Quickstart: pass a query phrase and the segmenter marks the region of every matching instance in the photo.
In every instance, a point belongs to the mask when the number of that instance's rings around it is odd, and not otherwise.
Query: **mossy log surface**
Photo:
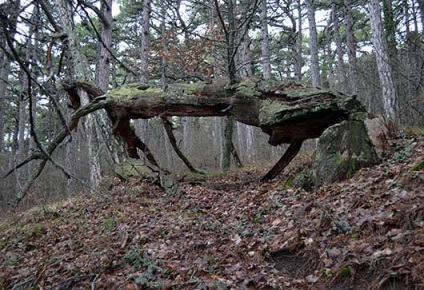
[[[259,127],[270,136],[269,143],[274,146],[284,143],[291,143],[319,137],[326,128],[348,119],[353,113],[365,112],[364,106],[353,96],[346,95],[333,91],[313,88],[289,82],[266,81],[258,79],[247,78],[234,85],[229,85],[226,79],[219,79],[210,84],[203,83],[185,84],[178,83],[170,85],[164,90],[143,84],[128,84],[107,93],[109,111],[115,120],[115,128],[116,132],[125,131],[129,119],[175,116],[191,116],[195,117],[210,116],[233,116],[238,122]]]

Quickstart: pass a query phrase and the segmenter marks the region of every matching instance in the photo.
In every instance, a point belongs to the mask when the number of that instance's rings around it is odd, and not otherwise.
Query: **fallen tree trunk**
[[[140,83],[128,84],[105,93],[94,84],[82,81],[63,81],[63,87],[69,97],[71,107],[76,110],[67,128],[57,136],[49,147],[47,151],[50,156],[56,148],[77,125],[80,118],[91,112],[100,109],[105,109],[113,124],[113,134],[123,139],[126,143],[129,157],[140,159],[137,149],[141,150],[153,166],[160,173],[164,172],[159,166],[150,150],[146,145],[136,134],[130,123],[131,119],[176,116],[204,117],[209,116],[232,116],[239,122],[261,128],[269,137],[269,144],[274,146],[286,143],[291,144],[288,150],[272,169],[266,174],[262,180],[270,180],[279,174],[297,154],[304,140],[321,136],[324,130],[335,124],[342,122],[366,111],[355,97],[332,91],[306,87],[298,84],[247,78],[230,85],[228,81],[222,78],[216,80],[210,84],[200,82],[191,84],[183,83],[170,84],[165,90]],[[6,176],[20,167],[34,160],[42,160],[32,179],[28,181],[24,191],[18,194],[18,201],[23,198],[31,185],[43,169],[48,159],[39,152],[35,152],[23,162],[8,172]],[[91,101],[87,106],[81,108],[80,90],[86,91]],[[179,191],[173,186],[164,186],[169,192]],[[159,174],[161,180],[167,180],[166,174]]]
[[[319,137],[326,128],[347,119],[353,113],[366,111],[355,97],[346,95],[332,91],[305,87],[297,84],[266,81],[254,79],[246,79],[233,86],[228,86],[225,78],[210,84],[199,83],[189,84],[172,84],[165,91],[142,84],[133,84],[125,85],[108,93],[108,108],[115,120],[114,131],[119,133],[126,125],[127,120],[131,119],[174,116],[191,116],[195,117],[214,116],[233,116],[236,120],[245,124],[259,127],[270,136],[269,143],[274,146]]]
[[[291,82],[264,81],[260,79],[246,78],[233,85],[229,85],[228,81],[224,78],[216,80],[210,84],[200,82],[191,84],[183,83],[170,84],[165,90],[144,84],[136,83],[124,85],[119,88],[109,91],[106,95],[107,104],[106,109],[113,123],[113,133],[126,141],[129,157],[138,158],[137,150],[140,146],[140,140],[130,125],[130,119],[146,119],[156,117],[181,116],[203,117],[210,116],[232,116],[238,121],[245,124],[260,127],[269,137],[269,144],[275,146],[285,143],[292,144],[291,149],[262,180],[268,180],[273,178],[281,172],[290,162],[298,152],[303,141],[307,139],[319,137],[325,129],[333,125],[349,119],[350,115],[366,111],[356,97],[328,90],[307,87]],[[94,85],[83,82],[66,82],[66,89],[73,103],[78,104],[78,96],[72,93],[80,89],[84,89],[94,98],[101,94]]]

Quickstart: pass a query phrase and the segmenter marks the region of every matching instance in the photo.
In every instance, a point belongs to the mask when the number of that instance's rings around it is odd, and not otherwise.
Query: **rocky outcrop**
[[[358,170],[364,167],[374,165],[380,161],[382,152],[386,145],[382,137],[386,133],[384,123],[379,121],[379,119],[369,119],[364,116],[359,116],[352,115],[353,118],[327,128],[320,137],[318,143],[315,158],[312,167],[312,175],[316,187],[324,183],[329,183],[343,180],[349,178]]]

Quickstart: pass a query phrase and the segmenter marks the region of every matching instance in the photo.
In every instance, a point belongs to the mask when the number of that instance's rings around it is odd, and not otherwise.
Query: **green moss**
[[[351,237],[354,239],[359,239],[360,237],[359,233],[354,233],[354,235],[353,233]]]
[[[333,182],[342,180],[347,178],[351,178],[356,171],[361,168],[376,163],[378,159],[373,146],[367,135],[365,127],[362,122],[356,121],[346,121],[333,126],[324,131],[323,135],[321,136],[313,165],[313,173],[316,185],[325,182]]]
[[[279,122],[281,116],[280,116],[282,112],[291,110],[294,108],[289,106],[285,105],[278,101],[274,101],[268,99],[263,101],[260,110],[259,116],[261,125],[270,125],[270,126],[278,122]]]
[[[127,84],[116,89],[108,91],[108,96],[113,99],[120,100],[124,100],[133,98],[138,97],[142,97],[146,98],[151,97],[161,97],[163,94],[163,90],[159,88],[147,86],[147,85],[139,83],[133,83]]]
[[[190,95],[201,91],[204,85],[200,82],[195,82],[197,83],[178,83],[170,85],[168,89],[169,90],[183,91],[186,94]]]
[[[115,228],[116,224],[116,218],[113,216],[109,217],[108,217],[104,220],[103,224],[103,228],[106,230],[113,230],[111,229]]]
[[[297,99],[305,97],[310,97],[311,95],[326,94],[333,94],[333,92],[331,91],[322,90],[315,88],[305,88],[303,89],[298,89],[287,92],[287,98],[290,99]]]
[[[253,97],[260,96],[261,94],[257,89],[257,85],[255,81],[247,79],[242,81],[236,85],[236,90],[237,94],[249,97]]]
[[[350,120],[360,121],[364,121],[368,116],[368,113],[366,112],[356,112],[349,115],[349,117]]]
[[[341,268],[339,272],[341,274],[339,275],[345,276],[349,276],[351,273],[351,269],[347,267],[343,267],[345,268]]]
[[[420,171],[424,170],[424,160],[419,163],[413,166],[410,170],[410,172]]]

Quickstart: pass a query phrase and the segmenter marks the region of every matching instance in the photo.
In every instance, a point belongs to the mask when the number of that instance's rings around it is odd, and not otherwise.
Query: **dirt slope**
[[[381,165],[361,170],[351,179],[344,182],[325,186],[310,192],[285,186],[291,176],[284,176],[274,182],[262,183],[255,181],[267,169],[254,169],[239,171],[226,175],[210,177],[206,180],[187,178],[181,183],[185,194],[178,200],[167,197],[151,182],[135,180],[125,184],[111,178],[105,181],[101,194],[97,197],[81,195],[58,205],[16,216],[3,221],[0,230],[0,289],[335,289],[424,289],[424,171],[416,165],[423,161],[424,144],[422,135],[407,135],[392,141],[393,151],[387,154],[387,160]]]

